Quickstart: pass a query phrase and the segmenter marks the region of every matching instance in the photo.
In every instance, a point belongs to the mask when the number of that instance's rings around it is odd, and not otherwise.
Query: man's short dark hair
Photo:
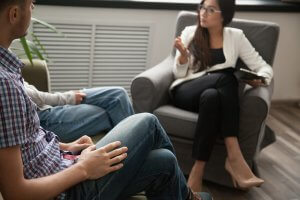
[[[25,0],[0,0],[0,11],[1,11],[8,6],[13,5],[23,5],[25,2]]]

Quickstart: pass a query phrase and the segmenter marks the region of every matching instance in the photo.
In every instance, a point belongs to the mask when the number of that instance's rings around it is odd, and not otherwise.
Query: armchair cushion
[[[153,112],[156,116],[158,116],[159,121],[162,123],[164,128],[169,135],[172,135],[187,139],[193,140],[195,132],[195,124],[197,120],[198,116],[197,113],[190,112],[176,107],[168,104],[168,105],[161,106]]]

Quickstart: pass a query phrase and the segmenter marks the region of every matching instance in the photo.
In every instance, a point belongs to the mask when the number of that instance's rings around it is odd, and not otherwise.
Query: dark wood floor
[[[260,154],[258,158],[258,168],[261,176],[266,182],[259,188],[254,188],[248,191],[239,191],[207,182],[204,183],[204,190],[210,192],[213,196],[215,200],[300,200],[300,105],[295,103],[273,103],[267,121],[268,126],[276,133],[276,142],[264,149]]]

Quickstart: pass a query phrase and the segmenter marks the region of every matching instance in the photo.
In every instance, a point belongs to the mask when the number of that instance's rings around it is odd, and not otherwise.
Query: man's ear
[[[11,6],[8,11],[9,18],[9,22],[12,24],[15,24],[19,19],[21,15],[20,16],[21,12],[20,14],[21,10],[20,7],[16,5],[12,6]]]

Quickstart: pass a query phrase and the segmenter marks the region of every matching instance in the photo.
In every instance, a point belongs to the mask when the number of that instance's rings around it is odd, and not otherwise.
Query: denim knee
[[[117,96],[120,98],[125,98],[125,99],[129,98],[126,90],[122,87],[114,87],[113,89],[116,94],[117,92]]]
[[[148,125],[149,125],[157,122],[158,120],[156,116],[150,113],[144,112],[146,113],[141,113],[133,115],[138,119],[136,120],[139,120],[144,122]]]
[[[151,168],[155,174],[159,172],[162,175],[167,175],[170,179],[170,175],[171,177],[176,176],[177,170],[179,169],[176,157],[170,150],[163,148],[159,148],[161,149],[156,149],[151,151],[147,158],[151,163],[155,163],[155,166],[152,166]]]
[[[140,113],[132,115],[131,117],[136,118],[134,119],[137,123],[142,124],[143,124],[145,130],[149,130],[147,132],[151,134],[154,134],[158,131],[151,131],[157,128],[160,128],[160,125],[158,120],[156,116],[150,113],[146,113],[146,112],[144,113]]]
[[[165,149],[159,149],[159,158],[158,163],[160,163],[160,165],[165,166],[169,169],[173,169],[177,164],[177,159],[173,152],[169,151],[171,150]]]
[[[118,93],[120,93],[120,95],[124,95],[127,96],[127,94],[126,90],[122,87],[120,87],[116,86],[115,88],[114,86],[114,90]]]
[[[114,89],[117,94],[116,96],[119,102],[119,104],[123,105],[125,110],[125,107],[128,113],[128,115],[130,115],[134,114],[133,107],[132,109],[131,101],[126,90],[124,88],[120,87],[115,87]]]

